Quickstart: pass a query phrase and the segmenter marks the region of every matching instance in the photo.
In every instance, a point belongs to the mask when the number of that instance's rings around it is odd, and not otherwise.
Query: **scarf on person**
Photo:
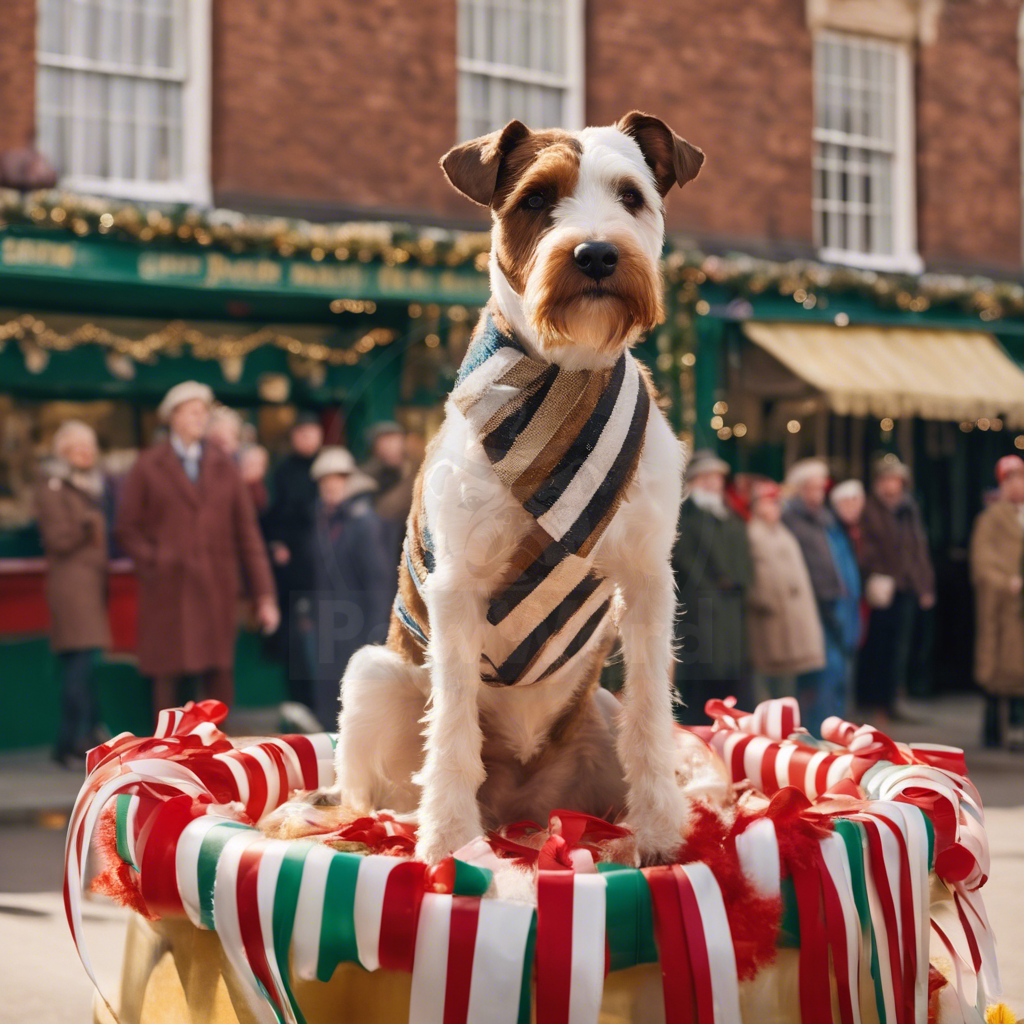
[[[609,369],[570,370],[531,358],[511,334],[499,329],[489,314],[476,333],[462,364],[451,399],[473,428],[495,475],[537,524],[517,550],[489,602],[481,678],[494,686],[537,682],[551,674],[584,648],[608,614],[614,587],[593,569],[593,550],[618,510],[639,463],[651,401],[649,384],[633,355],[625,351]],[[419,495],[410,518],[395,608],[400,621],[423,646],[429,641],[429,626],[422,589],[434,565],[433,541]]]

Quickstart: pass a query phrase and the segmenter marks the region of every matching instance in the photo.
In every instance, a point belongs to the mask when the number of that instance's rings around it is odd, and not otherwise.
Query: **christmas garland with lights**
[[[0,190],[0,227],[21,225],[66,231],[82,238],[94,234],[145,243],[156,241],[219,249],[233,254],[258,252],[330,262],[375,262],[453,267],[471,265],[482,272],[486,269],[490,233],[457,231],[384,222],[313,223],[298,219],[243,214],[235,211],[184,206],[165,207],[109,200],[57,191],[28,193]],[[823,264],[809,260],[775,261],[738,253],[710,255],[685,240],[672,246],[665,259],[666,276],[684,307],[700,304],[700,285],[707,283],[723,286],[744,297],[774,294],[789,296],[808,310],[821,303],[821,296],[858,296],[882,307],[920,314],[936,306],[956,307],[985,321],[1024,315],[1024,284],[981,276],[928,273],[918,275],[886,273]]]

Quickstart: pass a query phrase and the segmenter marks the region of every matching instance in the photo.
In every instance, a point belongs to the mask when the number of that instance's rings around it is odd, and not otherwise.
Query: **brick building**
[[[367,423],[395,416],[426,434],[433,430],[478,307],[486,298],[486,215],[447,186],[436,162],[451,145],[519,117],[534,125],[608,124],[635,107],[657,114],[708,154],[701,176],[669,202],[668,322],[640,351],[654,368],[667,410],[688,439],[718,447],[740,470],[780,473],[793,458],[814,452],[831,459],[836,476],[863,475],[875,455],[892,449],[915,466],[952,618],[963,614],[963,546],[996,457],[1024,444],[1024,290],[1021,286],[1021,0],[674,0],[434,0],[425,3],[224,0],[5,0],[0,18],[0,178],[17,185],[33,144],[59,174],[59,192],[0,193],[0,556],[34,553],[27,485],[57,423],[73,414],[93,421],[106,448],[131,451],[149,439],[156,400],[171,381],[196,376],[245,413],[272,446],[301,405],[322,410],[329,430],[358,449]],[[857,351],[880,352],[886,378],[857,383]],[[21,618],[2,617],[28,633],[34,621],[20,590]],[[924,361],[934,393],[917,393]]]

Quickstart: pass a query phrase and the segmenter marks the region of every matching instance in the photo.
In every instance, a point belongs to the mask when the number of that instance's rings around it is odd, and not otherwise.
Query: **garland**
[[[203,360],[242,360],[255,349],[269,344],[285,351],[293,358],[330,365],[354,365],[374,348],[389,345],[396,336],[394,331],[384,328],[373,328],[348,347],[340,348],[320,343],[307,342],[269,328],[263,328],[242,336],[227,335],[210,336],[179,321],[172,321],[162,328],[138,339],[129,338],[92,323],[86,323],[65,334],[52,329],[46,322],[27,313],[0,325],[0,350],[9,339],[25,347],[48,351],[69,351],[84,345],[97,345],[139,363],[152,363],[161,354],[177,355],[186,346],[195,358]]]
[[[80,238],[95,234],[144,243],[159,241],[187,247],[213,248],[232,253],[261,253],[331,262],[382,262],[388,265],[412,264],[453,267],[469,265],[485,272],[491,235],[485,231],[467,232],[383,222],[313,223],[299,219],[241,214],[235,211],[184,206],[164,207],[109,200],[57,191],[28,193],[0,189],[0,226],[26,225],[66,231]],[[935,306],[954,307],[988,322],[1007,317],[1024,316],[1024,287],[1019,282],[980,276],[926,273],[918,275],[886,273],[823,264],[812,260],[772,261],[736,252],[712,256],[686,240],[671,245],[663,266],[680,303],[702,315],[710,311],[699,286],[711,282],[749,299],[770,293],[790,297],[805,309],[826,307],[830,296],[862,297],[880,307],[920,314]]]
[[[122,734],[90,753],[87,778],[69,824],[64,893],[69,922],[86,969],[94,975],[81,937],[81,904],[88,850],[107,807],[113,806],[117,859],[137,890],[139,910],[151,916],[186,915],[196,927],[215,930],[259,1021],[303,1024],[290,975],[326,981],[341,962],[412,972],[411,1021],[522,1023],[529,1021],[531,974],[536,982],[538,1024],[596,1024],[606,972],[660,959],[668,1024],[724,1024],[740,1019],[740,951],[720,872],[703,860],[642,870],[596,862],[603,842],[623,836],[621,827],[561,811],[541,849],[516,842],[536,826],[519,825],[501,838],[479,839],[434,869],[400,854],[412,845],[412,830],[383,815],[350,823],[336,839],[364,841],[374,851],[364,856],[306,840],[269,840],[254,824],[294,790],[328,785],[332,779],[333,737],[279,737],[237,749],[216,728],[227,708],[207,701],[162,713],[153,739]],[[876,730],[829,719],[824,742],[814,742],[800,729],[796,702],[787,697],[742,715],[727,702],[709,702],[709,742],[730,768],[735,782],[759,786],[766,794],[745,805],[715,844],[732,849],[747,882],[799,921],[799,1001],[802,1020],[858,1024],[866,979],[873,1012],[883,1024],[915,1024],[927,1017],[933,990],[947,984],[929,964],[929,935],[949,954],[961,1015],[972,1024],[980,1024],[988,996],[999,991],[993,944],[979,890],[988,873],[988,854],[980,802],[965,774],[962,752],[946,747],[898,745]],[[493,873],[504,869],[498,852],[532,860],[537,870],[537,907],[487,896]],[[834,975],[839,1007],[834,1019],[830,980]],[[949,896],[930,900],[930,884]]]

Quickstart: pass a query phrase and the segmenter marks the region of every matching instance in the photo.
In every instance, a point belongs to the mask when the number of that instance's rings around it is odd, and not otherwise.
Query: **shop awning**
[[[959,421],[1001,417],[1012,427],[1024,427],[1024,372],[1005,353],[993,336],[983,332],[850,326],[842,327],[822,324],[749,322],[743,326],[748,337],[806,383],[823,394],[834,412],[840,415],[892,417],[918,416],[925,419]]]

